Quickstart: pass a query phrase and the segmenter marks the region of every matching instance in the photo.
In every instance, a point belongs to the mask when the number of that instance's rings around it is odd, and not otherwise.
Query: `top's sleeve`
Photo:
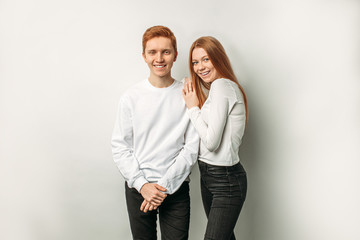
[[[115,126],[113,131],[111,143],[112,147],[113,158],[119,170],[128,184],[130,188],[134,187],[140,192],[141,187],[148,182],[145,178],[144,175],[140,169],[138,162],[134,155],[133,142],[133,129],[131,113],[130,107],[127,103],[126,98],[122,97],[120,100]]]
[[[216,150],[220,145],[225,125],[230,111],[228,89],[226,89],[226,82],[219,80],[214,82],[213,81],[209,95],[211,99],[209,109],[208,124],[202,119],[201,114],[199,107],[194,107],[188,110],[191,121],[194,125],[199,135],[202,142],[209,151],[212,152]]]
[[[185,143],[182,149],[171,166],[166,173],[157,183],[167,189],[166,193],[171,194],[177,191],[184,181],[189,175],[194,164],[196,163],[198,154],[199,146],[199,137],[195,129],[189,121],[186,132],[184,137]]]

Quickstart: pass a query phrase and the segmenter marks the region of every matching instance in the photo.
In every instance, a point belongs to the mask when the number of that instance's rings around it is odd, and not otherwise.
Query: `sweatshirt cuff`
[[[200,112],[200,108],[198,106],[194,106],[196,107],[193,107],[189,109],[187,109],[187,113],[190,118],[192,118],[194,114],[198,114]]]
[[[167,194],[171,194],[171,192],[169,188],[171,186],[169,186],[167,181],[166,180],[162,180],[162,179],[158,181],[157,184],[163,187],[168,191],[164,192]]]
[[[142,187],[145,183],[148,183],[148,181],[142,176],[138,178],[134,181],[133,187],[140,193],[140,191]]]

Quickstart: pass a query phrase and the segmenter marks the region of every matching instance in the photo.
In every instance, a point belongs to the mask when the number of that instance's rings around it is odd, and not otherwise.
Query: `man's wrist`
[[[165,182],[167,181],[161,180],[160,181],[159,180],[157,184],[162,187],[166,189],[168,190],[166,191],[165,192],[161,191],[166,194],[167,194],[167,191],[169,190],[167,185],[169,185]]]
[[[140,193],[141,188],[145,185],[144,184],[148,183],[148,182],[144,177],[140,177],[134,181],[133,187]]]

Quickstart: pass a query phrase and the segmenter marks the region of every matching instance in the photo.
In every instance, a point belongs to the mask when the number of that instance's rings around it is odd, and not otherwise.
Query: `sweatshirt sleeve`
[[[111,143],[112,147],[113,158],[116,165],[130,188],[136,188],[140,192],[141,187],[148,182],[145,178],[144,175],[140,169],[138,162],[134,155],[133,142],[133,129],[131,113],[130,107],[127,102],[125,97],[121,97],[119,105],[115,125],[113,131]]]
[[[231,97],[231,90],[230,92],[226,82],[223,80],[217,80],[212,83],[210,93],[209,91],[210,104],[209,109],[208,124],[202,119],[201,115],[201,111],[198,107],[194,107],[188,110],[191,121],[194,125],[199,135],[202,142],[205,146],[210,152],[216,151],[220,145],[223,133],[227,120],[229,113],[231,110],[229,100]]]
[[[198,154],[199,146],[199,137],[195,129],[189,121],[189,123],[185,133],[184,140],[185,138],[185,143],[182,149],[171,166],[166,173],[157,183],[167,189],[166,193],[171,194],[177,191],[182,184],[189,175],[194,164],[196,163]]]

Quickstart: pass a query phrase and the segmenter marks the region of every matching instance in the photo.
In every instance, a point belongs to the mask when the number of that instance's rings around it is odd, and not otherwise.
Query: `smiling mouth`
[[[156,68],[162,68],[166,67],[166,65],[152,65]]]
[[[201,73],[199,73],[199,74],[204,77],[205,76],[206,76],[211,72],[209,71]]]

